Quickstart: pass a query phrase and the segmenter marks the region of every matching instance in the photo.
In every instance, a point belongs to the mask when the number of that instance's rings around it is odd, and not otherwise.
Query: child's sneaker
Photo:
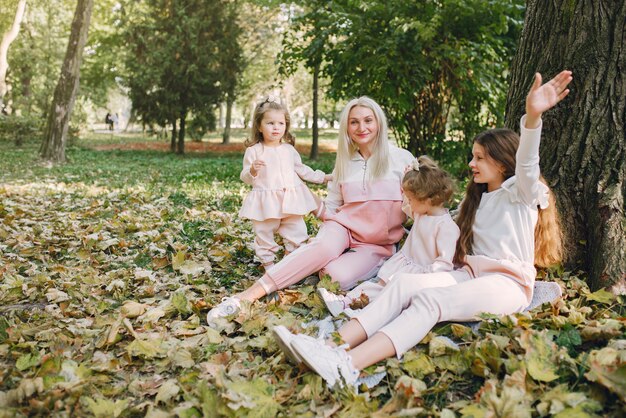
[[[310,369],[314,371],[324,379],[329,387],[335,386],[338,383],[340,387],[343,387],[344,383],[356,390],[356,383],[360,372],[353,367],[351,358],[347,353],[343,346],[333,348],[325,344],[323,341],[318,340],[298,339],[291,341],[291,347],[294,351]]]
[[[320,297],[333,317],[337,316],[344,311],[346,307],[344,301],[345,297],[337,295],[331,292],[324,288],[319,287],[317,291]]]
[[[207,317],[207,322],[210,328],[215,326],[215,319],[224,317],[235,314],[239,311],[241,307],[241,303],[239,299],[235,297],[226,297],[222,299],[222,302],[208,312]]]
[[[273,328],[272,331],[275,339],[281,350],[285,355],[289,361],[296,365],[299,365],[303,363],[303,361],[297,353],[292,349],[291,344],[297,339],[306,339],[316,341],[316,338],[303,334],[294,334],[289,331],[285,326],[280,325]]]

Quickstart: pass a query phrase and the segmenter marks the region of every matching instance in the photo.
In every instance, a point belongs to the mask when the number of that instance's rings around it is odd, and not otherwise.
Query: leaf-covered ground
[[[0,416],[96,416],[100,417],[293,416],[430,416],[519,417],[542,416],[577,417],[626,415],[626,323],[623,298],[601,291],[590,293],[582,279],[567,271],[544,273],[563,287],[564,299],[527,313],[501,318],[485,318],[477,334],[463,324],[440,325],[400,361],[392,358],[365,371],[365,376],[385,371],[387,376],[371,390],[361,386],[358,396],[348,390],[328,390],[317,375],[288,364],[267,330],[280,323],[298,332],[314,333],[314,328],[303,329],[301,325],[327,316],[312,286],[302,286],[279,293],[280,298],[244,306],[240,315],[220,332],[206,327],[205,313],[223,297],[250,285],[261,272],[253,261],[251,225],[236,216],[246,189],[238,179],[242,154],[197,154],[181,157],[154,151],[93,150],[80,141],[69,150],[70,164],[49,169],[34,162],[36,143],[18,149],[4,141],[0,145]],[[314,167],[330,170],[332,155],[325,155]],[[318,225],[314,219],[307,219],[312,233]]]

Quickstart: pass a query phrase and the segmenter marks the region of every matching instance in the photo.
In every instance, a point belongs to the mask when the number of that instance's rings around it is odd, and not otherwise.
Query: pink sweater
[[[245,183],[254,186],[246,197],[239,212],[239,217],[260,221],[273,218],[280,219],[292,215],[305,215],[318,207],[317,199],[301,179],[315,183],[323,183],[325,174],[319,170],[315,171],[302,163],[300,155],[293,146],[283,143],[276,147],[266,147],[261,142],[247,148],[244,156],[243,167],[240,177]],[[266,165],[259,170],[256,177],[251,175],[250,168],[253,162],[258,159],[263,160]]]
[[[390,162],[388,172],[380,178],[373,180],[367,179],[369,169],[366,161],[357,151],[350,160],[348,176],[339,184],[333,181],[328,184],[328,196],[320,213],[321,219],[336,221],[350,230],[352,235],[357,241],[380,245],[387,245],[397,243],[405,233],[402,224],[406,218],[402,210],[402,203],[401,182],[404,175],[404,170],[414,158],[410,152],[390,145]]]

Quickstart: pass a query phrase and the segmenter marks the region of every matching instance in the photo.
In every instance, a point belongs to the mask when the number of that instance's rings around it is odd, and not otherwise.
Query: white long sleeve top
[[[406,273],[419,274],[450,271],[454,269],[453,260],[456,248],[456,243],[460,234],[459,228],[446,210],[446,213],[438,216],[422,215],[414,216],[414,223],[404,244],[400,250],[384,263],[377,276],[387,282],[395,273]]]
[[[467,257],[486,257],[503,263],[513,271],[520,271],[518,279],[524,286],[532,288],[536,273],[534,266],[534,238],[535,228],[538,218],[538,208],[548,208],[549,188],[540,181],[539,149],[542,124],[534,129],[526,129],[525,124],[526,116],[522,116],[520,124],[520,143],[516,156],[516,166],[515,175],[504,181],[499,189],[482,195],[473,226],[473,235],[472,254]]]

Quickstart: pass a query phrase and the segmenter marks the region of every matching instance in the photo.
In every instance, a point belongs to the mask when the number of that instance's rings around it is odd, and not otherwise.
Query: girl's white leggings
[[[443,273],[419,274],[396,274],[393,280],[385,286],[374,302],[369,304],[355,317],[363,327],[369,338],[377,332],[381,332],[390,338],[395,348],[398,358],[421,341],[436,323],[446,321],[474,321],[477,315],[483,312],[504,315],[523,311],[529,303],[524,288],[508,275],[495,273],[473,278],[466,269]]]

